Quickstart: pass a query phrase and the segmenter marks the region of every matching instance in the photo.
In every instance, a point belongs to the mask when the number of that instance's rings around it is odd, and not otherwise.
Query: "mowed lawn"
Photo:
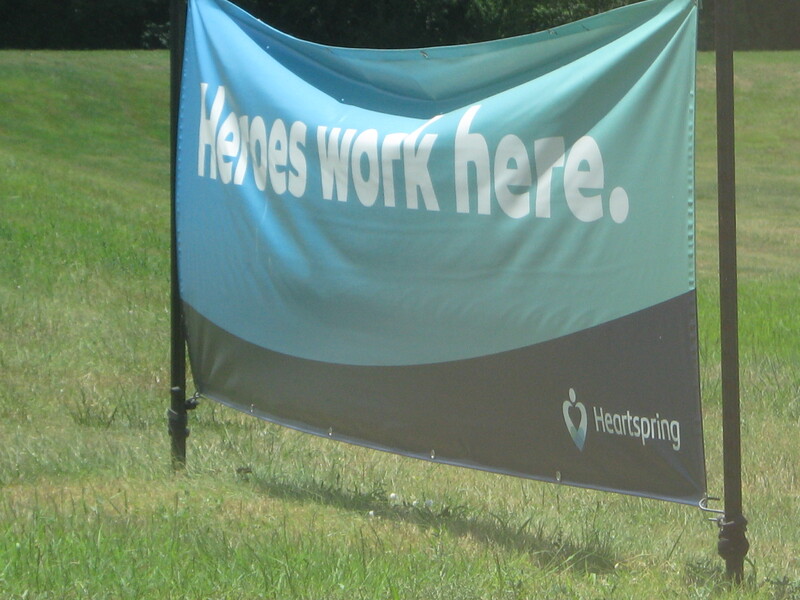
[[[171,472],[165,413],[169,394],[169,250],[168,55],[163,52],[0,52],[0,599],[317,598],[321,599],[614,598],[800,598],[800,108],[800,52],[737,54],[736,64],[741,354],[745,512],[752,546],[743,589],[728,590],[716,549],[716,528],[698,508],[563,487],[428,463],[353,447],[275,427],[206,401],[192,414],[188,470],[177,476]],[[722,495],[722,479],[716,254],[716,195],[713,55],[702,54],[698,66],[697,193],[701,363],[710,493]]]

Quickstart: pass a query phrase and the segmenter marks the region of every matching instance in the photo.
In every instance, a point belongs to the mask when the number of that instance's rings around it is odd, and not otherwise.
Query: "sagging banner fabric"
[[[292,38],[267,26],[224,0],[191,0],[188,15],[180,108],[176,203],[180,282],[194,383],[203,395],[274,422],[328,437],[421,458],[538,479],[694,504],[706,494],[697,354],[693,207],[696,8],[691,0],[649,0],[545,32],[487,43],[411,50],[373,50],[327,47]]]

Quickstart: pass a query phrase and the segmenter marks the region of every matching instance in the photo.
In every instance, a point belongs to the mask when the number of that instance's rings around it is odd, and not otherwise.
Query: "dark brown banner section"
[[[198,391],[212,399],[276,423],[314,434],[423,459],[537,479],[697,505],[706,492],[697,352],[695,291],[603,325],[529,347],[468,360],[408,366],[356,366],[318,362],[277,353],[249,343],[222,330],[185,304],[185,311],[191,362]]]

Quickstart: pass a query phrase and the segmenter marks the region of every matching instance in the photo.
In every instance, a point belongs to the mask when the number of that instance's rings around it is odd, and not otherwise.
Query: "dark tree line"
[[[789,50],[800,49],[800,0],[733,0],[733,12],[735,24],[734,31],[735,36],[734,47],[739,50]],[[713,49],[715,0],[702,0],[700,16],[699,47],[706,50]]]
[[[163,47],[167,40],[169,13],[169,0],[0,0],[0,47],[9,48],[68,49],[113,49],[151,47]]]
[[[238,0],[237,4],[279,29],[296,36],[326,44],[383,48],[416,47],[473,42],[512,36],[552,27],[638,0],[329,0],[323,3],[316,0]]]
[[[332,45],[371,47],[416,47],[471,42],[510,36],[548,28],[639,0],[234,0],[237,4],[269,24],[298,37]],[[0,0],[0,48],[116,49],[165,47],[168,38],[169,0]],[[737,49],[800,49],[800,0],[735,0]],[[700,48],[713,48],[713,24],[714,0],[702,0]]]

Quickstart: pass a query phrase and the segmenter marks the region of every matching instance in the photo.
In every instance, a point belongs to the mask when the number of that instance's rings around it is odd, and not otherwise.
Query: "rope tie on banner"
[[[200,404],[199,400],[201,396],[200,392],[195,392],[190,398],[186,400],[185,407],[187,411],[196,409]]]
[[[747,526],[748,522],[743,515],[736,515],[728,519],[724,510],[708,508],[708,501],[719,501],[721,498],[706,496],[699,502],[699,507],[705,512],[718,515],[709,519],[717,524],[719,531],[717,550],[720,557],[727,561],[739,560],[746,556],[750,546],[749,542],[746,537]]]
[[[184,404],[184,410],[178,413],[170,407],[167,411],[169,434],[173,435],[177,433],[189,436],[188,419],[187,411],[196,409],[199,404],[199,400],[200,396],[199,392],[195,392],[192,397],[186,400]]]
[[[718,544],[718,553],[723,559],[728,560],[743,557],[747,554],[750,546],[749,542],[746,537],[746,533],[747,519],[742,515],[736,515],[728,521],[725,516],[720,516],[717,522],[720,530]]]

